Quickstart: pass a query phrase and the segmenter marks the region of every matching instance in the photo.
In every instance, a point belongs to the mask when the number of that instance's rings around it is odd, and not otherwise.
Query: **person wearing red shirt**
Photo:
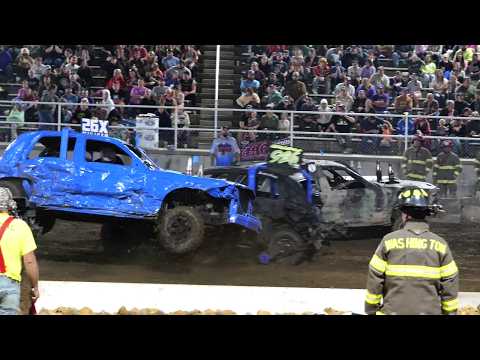
[[[110,91],[113,87],[114,82],[115,83],[119,83],[120,84],[120,88],[122,89],[126,87],[126,82],[120,69],[115,69],[113,73],[113,77],[109,80],[108,80],[106,88],[107,87]]]

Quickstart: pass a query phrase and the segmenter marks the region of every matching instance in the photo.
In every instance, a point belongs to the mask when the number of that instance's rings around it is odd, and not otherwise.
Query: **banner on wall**
[[[270,145],[274,144],[283,145],[290,145],[290,138],[284,138],[282,139],[278,139],[273,141],[265,140],[241,143],[239,144],[240,152],[240,161],[263,161],[267,160]]]
[[[159,130],[158,132],[159,119],[153,114],[143,114],[136,117],[136,127],[139,128],[136,132],[137,145],[143,148],[159,148]]]

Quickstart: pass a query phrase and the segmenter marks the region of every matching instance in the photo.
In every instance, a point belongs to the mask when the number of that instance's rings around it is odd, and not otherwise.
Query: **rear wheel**
[[[195,251],[200,246],[203,240],[205,231],[205,226],[204,221],[200,213],[194,208],[186,206],[179,206],[172,209],[168,209],[160,215],[158,227],[158,240],[163,247],[171,254],[184,254]]]
[[[266,234],[268,241],[267,251],[272,261],[280,263],[287,263],[292,265],[296,265],[303,261],[306,257],[306,253],[309,247],[308,247],[306,242],[296,231],[292,230],[290,226],[284,225],[274,228],[270,236]]]

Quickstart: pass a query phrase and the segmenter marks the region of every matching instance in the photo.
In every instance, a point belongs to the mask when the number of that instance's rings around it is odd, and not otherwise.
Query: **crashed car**
[[[347,230],[353,230],[364,227],[384,227],[386,231],[398,228],[401,224],[401,214],[395,207],[398,195],[403,189],[414,186],[423,189],[429,194],[433,204],[438,203],[438,187],[427,182],[397,179],[394,174],[389,164],[389,175],[383,177],[377,162],[377,174],[372,176],[362,176],[357,171],[345,164],[339,162],[324,160],[304,159],[305,162],[316,164],[319,180],[316,184],[321,186],[315,190],[320,193],[323,204],[322,216],[325,221],[337,224]],[[299,183],[306,180],[298,178]]]
[[[132,146],[118,139],[75,132],[67,129],[61,131],[36,131],[22,134],[7,147],[0,161],[0,186],[10,188],[17,202],[19,214],[39,233],[45,233],[51,230],[57,218],[72,220],[102,222],[102,239],[106,248],[113,249],[125,242],[148,238],[156,239],[169,253],[182,254],[195,251],[202,243],[206,226],[234,225],[256,232],[261,230],[261,222],[251,214],[254,194],[247,186],[223,180],[190,176],[179,172],[160,169],[141,148]]]
[[[289,262],[297,264],[305,260],[323,245],[325,241],[326,224],[321,218],[321,212],[322,202],[319,193],[315,191],[315,179],[311,172],[311,167],[300,165],[300,157],[293,163],[279,164],[273,161],[248,165],[209,168],[204,171],[204,176],[232,181],[247,185],[255,192],[254,213],[262,222],[262,231],[257,238],[264,249],[269,261]],[[286,147],[279,145],[272,145],[270,150],[285,153],[302,149]]]

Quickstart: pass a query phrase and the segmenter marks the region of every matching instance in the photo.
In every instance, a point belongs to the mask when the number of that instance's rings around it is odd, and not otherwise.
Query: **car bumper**
[[[248,229],[254,231],[258,233],[262,230],[262,225],[260,220],[254,217],[248,215],[244,215],[237,214],[229,216],[228,221],[229,224],[236,224]]]

